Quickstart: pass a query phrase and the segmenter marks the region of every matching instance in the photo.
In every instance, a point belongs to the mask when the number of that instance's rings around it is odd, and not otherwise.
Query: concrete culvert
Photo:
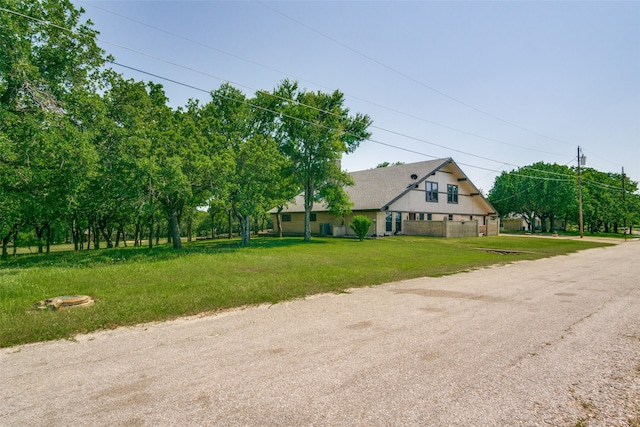
[[[60,296],[51,298],[37,302],[33,305],[34,309],[41,310],[49,309],[60,310],[77,307],[86,307],[94,304],[94,300],[90,296],[84,295],[71,295],[69,296]]]

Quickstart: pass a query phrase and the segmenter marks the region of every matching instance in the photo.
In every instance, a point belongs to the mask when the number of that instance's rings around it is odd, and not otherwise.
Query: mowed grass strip
[[[0,261],[0,347],[71,337],[77,334],[106,329],[249,305],[278,302],[326,292],[339,292],[351,287],[371,286],[393,281],[418,277],[446,275],[492,265],[559,255],[607,244],[573,240],[503,237],[455,239],[397,236],[359,242],[347,239],[317,238],[308,243],[298,238],[255,238],[249,248],[239,248],[238,242],[218,240],[187,244],[183,250],[177,251],[167,247],[148,248],[128,248],[22,256]],[[90,295],[97,301],[94,306],[58,311],[37,311],[32,309],[32,303],[59,295]],[[515,255],[504,255],[483,251],[478,248],[488,248],[526,252]]]

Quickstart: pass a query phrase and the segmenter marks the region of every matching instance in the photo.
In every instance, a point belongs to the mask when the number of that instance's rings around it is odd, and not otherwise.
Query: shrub
[[[369,231],[372,221],[371,219],[365,216],[361,215],[357,215],[353,217],[352,221],[349,225],[354,231],[358,237],[360,241],[363,241]]]

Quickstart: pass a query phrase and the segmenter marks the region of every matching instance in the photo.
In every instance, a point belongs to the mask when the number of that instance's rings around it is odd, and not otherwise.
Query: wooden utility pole
[[[580,238],[583,238],[584,235],[583,222],[582,195],[581,186],[581,164],[583,160],[581,156],[581,150],[579,145],[578,147],[578,157],[577,155],[578,163],[577,169],[578,181],[578,193],[579,215],[579,230]]]
[[[625,184],[626,176],[624,171],[624,167],[622,167],[622,192],[623,214],[623,230],[625,238],[625,242],[626,240],[627,228],[626,221],[627,217],[627,212],[625,200]]]

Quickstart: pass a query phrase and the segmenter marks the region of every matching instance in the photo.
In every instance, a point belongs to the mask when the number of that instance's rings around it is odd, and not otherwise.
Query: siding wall
[[[465,237],[475,237],[479,236],[479,226],[478,221],[452,221],[445,220],[441,221],[404,221],[404,234],[411,235],[420,235],[436,237],[458,238]]]
[[[476,217],[471,221],[468,216],[454,215],[453,220],[448,220],[448,215],[434,215],[434,220],[408,220],[408,213],[402,213],[402,234],[411,235],[421,235],[439,237],[466,237],[484,235],[493,236],[499,234],[499,220],[494,220],[484,217]],[[316,235],[321,234],[320,225],[326,223],[331,224],[329,234],[336,237],[343,236],[356,236],[349,225],[354,215],[361,215],[369,217],[373,222],[368,235],[371,236],[375,234],[379,236],[393,234],[396,226],[395,219],[396,212],[393,212],[392,232],[386,231],[386,212],[366,212],[356,212],[345,217],[343,221],[328,213],[316,213],[316,221],[311,222],[311,232]],[[283,223],[283,234],[304,234],[304,213],[291,213],[291,221]],[[276,215],[272,214],[274,227],[277,223]]]

